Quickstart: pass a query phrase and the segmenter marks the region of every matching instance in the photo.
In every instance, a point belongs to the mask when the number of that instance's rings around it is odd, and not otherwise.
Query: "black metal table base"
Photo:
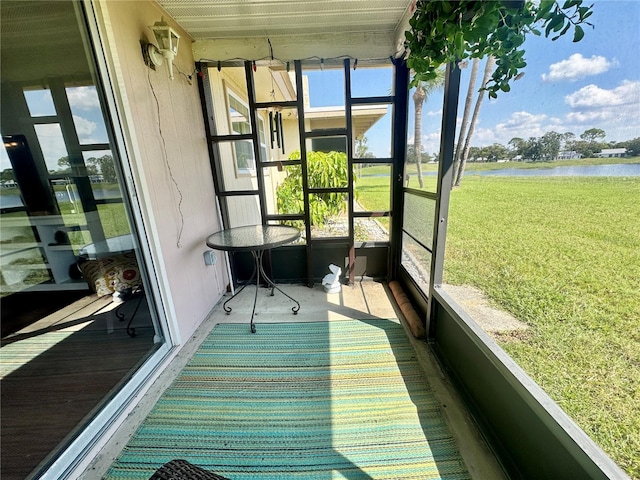
[[[143,296],[143,291],[140,287],[132,292],[129,296],[124,298],[124,300],[115,310],[115,314],[120,322],[124,321],[126,317],[124,313],[121,311],[126,304],[127,304],[130,299],[136,298],[136,304],[134,309],[130,316],[126,329],[128,335],[132,338],[136,336],[135,328],[131,327],[132,323],[141,304]]]
[[[293,314],[296,315],[300,308],[300,303],[277,286],[267,275],[262,265],[262,259],[264,250],[260,250],[256,251],[251,251],[254,261],[254,268],[251,276],[240,288],[234,295],[225,301],[223,305],[223,308],[227,314],[231,314],[232,308],[227,306],[230,301],[242,292],[247,285],[251,284],[255,278],[255,292],[253,306],[250,323],[251,334],[256,332],[254,321],[258,292],[260,285],[260,278],[263,278],[271,290],[270,296],[274,296],[274,291],[276,289],[296,304],[292,309]]]

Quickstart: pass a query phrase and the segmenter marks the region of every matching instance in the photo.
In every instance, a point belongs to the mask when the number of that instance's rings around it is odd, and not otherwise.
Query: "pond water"
[[[578,166],[562,166],[550,168],[523,169],[517,168],[508,168],[486,171],[479,171],[467,170],[464,175],[501,176],[606,176],[617,177],[640,176],[640,163],[636,164],[620,164],[600,165]],[[423,172],[423,176],[435,176],[438,172]],[[365,175],[361,177],[372,177],[389,176],[386,174]],[[411,174],[411,176],[416,176],[416,174]]]
[[[610,165],[572,166],[562,166],[550,168],[536,169],[525,169],[511,168],[480,172],[468,171],[464,173],[471,175],[523,176],[611,176],[615,177],[640,176],[640,164],[614,164]]]
[[[23,206],[22,200],[19,194],[15,193],[0,195],[0,208],[9,208]],[[107,189],[94,189],[93,192],[95,200],[106,199],[120,198],[120,194],[119,190]],[[65,191],[59,191],[55,192],[58,203],[65,203],[70,201],[69,194]]]

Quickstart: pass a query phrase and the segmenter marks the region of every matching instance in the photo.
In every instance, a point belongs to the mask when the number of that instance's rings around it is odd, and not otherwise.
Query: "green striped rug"
[[[221,324],[216,326],[172,385],[167,389],[107,474],[106,479],[146,479],[165,462],[178,457],[232,479],[423,479],[432,478],[465,479],[469,477],[453,439],[441,415],[438,403],[422,376],[413,350],[400,324],[390,320],[367,320],[309,323],[259,324],[253,336],[245,324]]]

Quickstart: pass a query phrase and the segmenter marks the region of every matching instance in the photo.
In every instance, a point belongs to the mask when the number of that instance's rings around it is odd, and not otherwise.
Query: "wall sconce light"
[[[154,33],[158,46],[151,44],[147,44],[147,53],[150,61],[156,66],[162,65],[164,59],[166,60],[170,79],[173,80],[173,60],[177,54],[180,35],[165,22],[163,17],[160,21],[149,27]]]

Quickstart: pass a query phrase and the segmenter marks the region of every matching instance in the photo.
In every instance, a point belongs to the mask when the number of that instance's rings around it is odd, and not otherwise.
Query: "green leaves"
[[[411,85],[415,86],[419,82],[434,79],[436,70],[442,65],[470,58],[482,58],[489,55],[496,57],[498,66],[486,88],[490,93],[490,98],[495,98],[498,91],[508,92],[510,83],[526,65],[522,46],[528,33],[550,37],[553,42],[573,30],[573,42],[579,42],[584,36],[583,25],[593,26],[585,20],[592,15],[592,6],[583,6],[583,0],[566,0],[560,5],[557,0],[542,0],[537,4],[529,0],[502,1],[492,0],[461,0],[454,2],[430,0],[417,0],[414,14],[410,21],[411,30],[406,33],[405,45],[409,52],[407,63],[414,73]]]
[[[577,25],[574,30],[574,35],[573,42],[579,42],[584,36],[584,32],[582,28],[578,25]]]
[[[348,186],[348,165],[345,153],[332,151],[328,153],[311,151],[307,153],[307,176],[309,188],[342,188]],[[281,184],[276,189],[277,204],[279,213],[286,214],[300,214],[304,212],[302,177],[302,170],[300,165],[285,166],[287,176]],[[312,225],[321,226],[331,217],[338,215],[346,209],[344,194],[338,193],[321,193],[309,195],[309,206]],[[297,150],[290,155],[290,159],[300,159],[300,154]]]

